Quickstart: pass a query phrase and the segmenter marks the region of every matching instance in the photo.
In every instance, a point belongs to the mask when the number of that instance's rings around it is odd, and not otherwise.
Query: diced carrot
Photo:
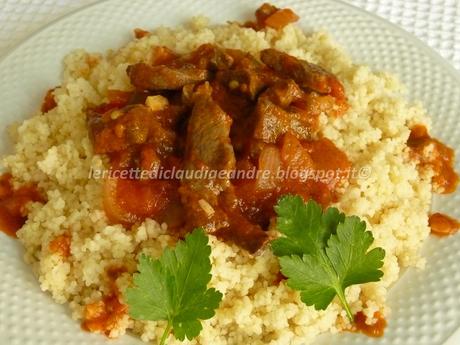
[[[269,16],[273,14],[280,9],[268,3],[265,3],[259,7],[256,11],[255,14],[257,22],[258,23],[254,23],[255,27],[259,29],[263,28],[265,25],[265,21]]]
[[[281,9],[277,11],[268,17],[265,21],[265,25],[274,29],[279,30],[285,27],[285,26],[298,20],[299,18],[291,9],[285,8],[287,9]]]

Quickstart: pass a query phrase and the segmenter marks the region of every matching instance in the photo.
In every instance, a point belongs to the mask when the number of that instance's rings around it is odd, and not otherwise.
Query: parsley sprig
[[[207,285],[211,279],[211,265],[210,260],[211,248],[208,244],[208,238],[202,229],[195,229],[192,233],[187,235],[184,241],[179,241],[174,249],[166,248],[161,257],[157,260],[143,254],[139,257],[138,272],[134,276],[134,287],[126,289],[124,295],[129,308],[130,315],[135,319],[156,321],[163,320],[168,322],[159,344],[164,345],[172,329],[175,337],[182,341],[186,338],[190,340],[198,336],[202,329],[201,320],[212,318],[222,299],[222,294],[213,288],[208,289]]]
[[[283,236],[271,242],[273,253],[279,258],[282,273],[287,279],[287,285],[293,289],[300,291],[302,301],[309,306],[313,305],[318,310],[325,310],[337,294],[350,320],[353,321],[353,316],[345,296],[345,289],[352,285],[378,281],[383,275],[381,269],[385,253],[382,248],[375,248],[368,251],[374,240],[371,232],[366,231],[366,223],[355,216],[346,216],[335,208],[330,208],[323,212],[320,206],[312,200],[304,203],[301,197],[288,195],[280,199],[275,209],[277,213],[277,227]]]

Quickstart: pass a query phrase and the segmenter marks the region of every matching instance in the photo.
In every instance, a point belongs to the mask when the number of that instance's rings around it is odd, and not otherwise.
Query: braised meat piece
[[[185,170],[195,173],[200,170],[207,172],[211,170],[220,171],[234,169],[235,159],[229,136],[232,119],[208,96],[203,95],[196,101],[188,124],[184,165]],[[218,198],[220,193],[229,186],[229,179],[213,177],[194,176],[183,180],[180,190],[181,197],[186,210],[188,222],[191,227],[202,226],[208,231],[212,231],[216,228],[228,226],[227,216],[218,207]]]
[[[127,106],[121,109],[110,111],[103,114],[93,113],[88,116],[88,124],[90,136],[92,140],[95,153],[99,154],[116,152],[124,150],[134,145],[139,145],[148,142],[156,146],[158,154],[163,154],[172,151],[176,135],[172,130],[165,129],[155,117],[150,108],[141,104]]]
[[[321,94],[329,94],[340,101],[345,101],[345,96],[344,89],[342,85],[334,75],[319,66],[297,58],[274,49],[271,48],[261,51],[260,56],[262,61],[277,72],[294,80],[301,87],[305,89],[315,91]]]
[[[237,50],[231,49],[227,49],[225,53],[232,57],[234,62],[231,68],[217,72],[216,80],[233,92],[239,93],[245,95],[251,100],[255,100],[260,93],[262,91],[272,84],[278,79],[274,72],[268,68],[262,63],[256,59],[250,54]]]
[[[185,159],[184,164],[185,169],[196,174],[202,169],[204,176],[194,176],[190,179],[184,179],[179,190],[186,213],[189,227],[201,226],[220,237],[230,240],[251,251],[256,251],[267,239],[265,232],[259,227],[246,220],[244,227],[237,225],[242,223],[244,218],[237,206],[237,202],[228,176],[212,176],[212,174],[229,172],[235,168],[235,158],[230,138],[231,119],[210,96],[203,95],[196,101],[188,124]]]
[[[192,65],[185,65],[177,68],[164,65],[154,66],[143,63],[138,63],[128,67],[127,72],[133,86],[134,86],[139,90],[149,90],[153,91],[164,90],[180,90],[183,86],[207,80],[209,78],[209,74],[208,70],[198,68]]]
[[[266,143],[276,143],[280,135],[290,131],[296,135],[299,139],[309,139],[318,129],[318,117],[321,113],[310,111],[306,102],[307,98],[293,80],[285,81],[284,80],[277,83],[266,91],[259,97],[255,110],[256,123],[254,133],[254,137],[261,140]]]
[[[247,95],[253,101],[262,89],[263,90],[267,86],[266,79],[258,70],[242,69],[236,69],[234,70],[228,70],[219,72],[216,77],[218,81],[225,85],[231,90],[240,92]]]
[[[226,170],[234,169],[235,161],[233,150],[229,136],[232,120],[209,96],[202,96],[196,102],[189,120],[187,132],[187,142],[185,157],[186,167],[190,167],[199,169],[203,166],[211,169]],[[220,185],[221,189],[227,187],[224,185]]]
[[[211,44],[203,44],[190,54],[183,59],[177,61],[175,64],[192,64],[200,69],[213,70],[211,71],[220,70],[225,70],[231,68],[235,60],[233,56],[225,49],[216,46]]]
[[[266,232],[262,229],[260,225],[254,222],[245,214],[241,208],[241,202],[235,192],[235,188],[232,186],[221,195],[220,201],[220,205],[225,212],[229,221],[228,227],[218,228],[214,233],[218,238],[224,241],[232,242],[252,253],[256,252],[266,244],[269,238]]]

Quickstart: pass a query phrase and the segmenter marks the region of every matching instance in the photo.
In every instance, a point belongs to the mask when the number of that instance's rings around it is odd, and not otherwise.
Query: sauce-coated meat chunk
[[[185,169],[195,172],[201,169],[210,176],[194,176],[183,180],[180,192],[189,227],[203,226],[208,232],[214,233],[219,237],[236,243],[252,252],[257,250],[268,238],[261,228],[245,219],[236,207],[237,203],[229,178],[225,175],[214,177],[210,174],[230,172],[235,166],[235,158],[230,138],[231,119],[209,95],[203,95],[195,102],[188,126],[185,159],[184,163]]]
[[[172,151],[176,134],[172,131],[163,127],[161,123],[155,118],[154,114],[150,108],[141,104],[125,106],[124,108],[108,112],[102,115],[94,113],[89,115],[88,120],[88,125],[91,139],[93,143],[94,151],[99,154],[116,152],[124,150],[133,145],[140,145],[149,142],[154,144],[157,148],[159,154]]]
[[[314,91],[321,94],[332,96],[336,101],[335,115],[340,115],[344,113],[348,107],[343,86],[337,78],[331,73],[319,66],[297,58],[274,49],[270,48],[260,52],[261,59],[265,64],[274,69],[278,73],[293,79],[299,86],[307,90]]]
[[[199,69],[192,65],[186,65],[176,68],[163,65],[154,66],[143,63],[139,63],[134,65],[129,66],[127,72],[133,86],[134,86],[139,90],[180,90],[183,86],[207,80],[209,77],[209,72],[204,69]]]
[[[298,137],[302,139],[309,139],[318,129],[318,120],[320,113],[309,111],[307,104],[307,97],[300,89],[295,82],[290,80],[286,81],[280,81],[266,91],[259,97],[255,110],[256,124],[255,126],[254,137],[268,143],[275,143],[281,135],[289,131],[293,132]]]

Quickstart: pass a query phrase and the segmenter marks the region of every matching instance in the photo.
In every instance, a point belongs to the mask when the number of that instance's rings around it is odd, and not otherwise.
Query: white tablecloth
[[[438,52],[460,71],[460,0],[343,0],[356,6],[379,15],[411,32]],[[0,58],[28,36],[54,20],[80,8],[96,2],[99,0],[0,0]],[[460,330],[445,344],[446,345],[460,345]]]

